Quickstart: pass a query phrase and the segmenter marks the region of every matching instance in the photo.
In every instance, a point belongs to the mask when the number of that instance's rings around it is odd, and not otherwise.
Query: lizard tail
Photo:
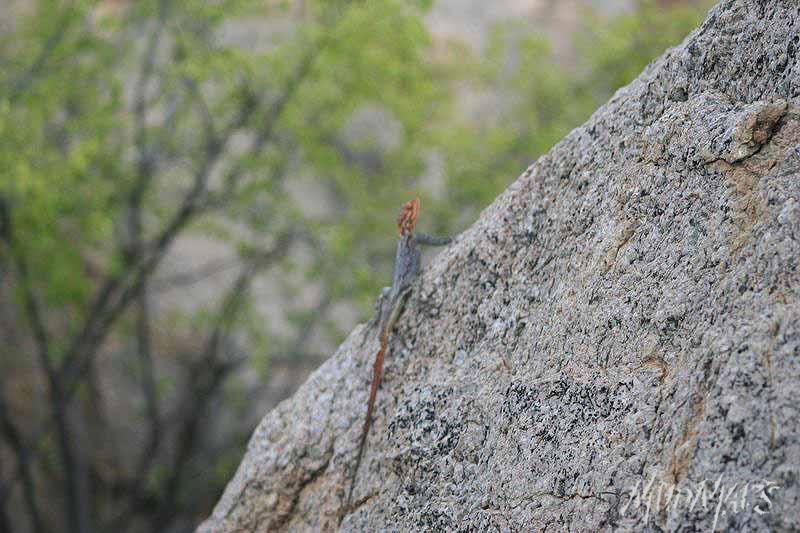
[[[380,349],[376,355],[373,372],[373,378],[371,384],[366,416],[365,418],[359,445],[358,453],[347,500],[347,506],[350,507],[357,474],[364,451],[367,438],[370,426],[378,389],[381,381],[383,364],[388,343],[388,332],[381,333],[380,344]]]

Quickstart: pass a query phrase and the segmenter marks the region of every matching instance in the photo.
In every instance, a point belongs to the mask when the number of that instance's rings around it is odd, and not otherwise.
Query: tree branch
[[[171,474],[166,483],[164,493],[166,497],[162,503],[160,512],[156,513],[154,524],[162,527],[170,522],[176,511],[177,501],[187,464],[197,443],[196,436],[207,405],[229,372],[241,363],[243,359],[223,361],[220,357],[225,332],[240,308],[245,295],[257,273],[284,256],[294,237],[293,232],[287,232],[279,237],[272,249],[254,258],[241,272],[224,300],[214,328],[208,338],[202,355],[190,373],[192,386],[184,402],[184,406],[188,407],[188,414],[184,419],[179,430],[177,449],[170,470]]]
[[[108,333],[109,328],[131,300],[131,294],[154,270],[177,235],[199,210],[203,210],[202,198],[206,192],[209,177],[214,166],[226,149],[232,135],[246,123],[257,103],[252,97],[246,97],[238,116],[226,130],[222,139],[209,144],[204,163],[198,171],[192,188],[184,199],[179,210],[152,246],[152,251],[138,271],[132,284],[121,291],[117,301],[106,310],[102,309],[111,295],[101,290],[98,313],[104,315],[100,321],[95,319],[96,313],[91,313],[87,325],[68,350],[61,372],[67,379],[66,391],[69,398],[88,360],[92,358],[97,348]],[[276,125],[301,83],[310,72],[317,57],[327,40],[322,38],[319,43],[307,54],[288,81],[282,94],[273,102],[265,118],[266,126],[260,130],[250,147],[249,154],[256,155],[273,138]],[[245,167],[240,161],[230,172],[226,180],[230,189],[234,189]],[[112,290],[118,288],[111,279]]]
[[[36,58],[31,65],[26,71],[17,81],[13,83],[9,96],[9,102],[14,104],[19,97],[27,90],[36,78],[42,71],[50,58],[64,38],[69,27],[70,8],[66,9],[56,24],[55,29],[49,36],[44,43]]]
[[[134,95],[134,111],[136,128],[135,143],[139,154],[138,167],[138,177],[129,197],[128,206],[128,216],[130,244],[129,256],[130,262],[141,262],[143,250],[143,235],[142,220],[144,195],[154,177],[156,162],[154,150],[148,143],[146,119],[146,99],[147,85],[154,72],[156,57],[167,19],[167,0],[160,0],[158,6],[158,18],[145,50],[139,76]],[[148,434],[147,443],[139,458],[137,472],[146,467],[153,459],[161,438],[161,425],[159,413],[159,403],[152,360],[149,298],[146,278],[137,287],[134,297],[137,303],[136,328],[137,352],[139,356],[142,388],[145,399],[148,423]]]
[[[80,332],[66,350],[60,373],[65,379],[65,389],[67,398],[71,398],[78,381],[90,359],[93,358],[99,346],[108,334],[110,327],[127,307],[140,287],[160,263],[176,237],[202,207],[201,201],[207,189],[208,180],[215,165],[225,152],[233,134],[237,130],[246,122],[255,103],[248,98],[240,107],[240,113],[235,121],[227,130],[223,139],[208,146],[204,160],[196,174],[191,188],[184,197],[177,211],[151,244],[143,248],[140,261],[121,276],[111,276],[99,291],[90,309],[86,323]]]
[[[212,261],[193,270],[178,273],[172,276],[154,280],[150,284],[153,289],[159,291],[165,291],[190,285],[200,282],[241,265],[241,260],[238,256],[234,258],[225,258]]]
[[[60,379],[51,359],[49,336],[45,326],[43,313],[32,283],[27,263],[22,251],[16,249],[13,234],[13,228],[9,227],[6,232],[7,244],[16,269],[26,315],[37,347],[39,363],[48,384],[51,412],[56,428],[59,451],[64,472],[64,480],[66,500],[65,510],[70,532],[80,533],[88,530],[88,513],[86,496],[81,489],[78,469],[72,445],[66,404]]]
[[[172,462],[166,471],[170,473],[162,491],[163,497],[154,516],[153,526],[157,529],[165,529],[176,513],[177,499],[184,476],[186,467],[198,443],[197,435],[207,406],[227,376],[246,359],[241,357],[233,359],[220,357],[225,339],[225,334],[240,308],[245,296],[257,274],[285,255],[295,236],[294,231],[281,234],[271,249],[255,256],[242,269],[223,300],[213,328],[206,341],[200,357],[190,367],[187,381],[189,388],[180,404],[184,415],[169,425],[177,428],[177,443]],[[114,530],[124,527],[130,520],[150,500],[144,488],[152,463],[148,467],[137,471],[139,475],[126,485],[133,496],[130,506],[112,521],[109,529]]]
[[[137,168],[137,178],[128,196],[127,212],[130,249],[126,252],[129,262],[134,261],[140,251],[142,204],[144,196],[154,176],[155,164],[155,155],[151,146],[149,146],[147,132],[147,109],[146,100],[147,86],[154,72],[156,56],[166,22],[167,9],[167,0],[160,0],[159,4],[158,19],[149,39],[144,54],[133,96],[134,100],[133,109],[135,129],[134,140],[138,155]]]
[[[1,286],[7,274],[6,262],[10,253],[8,249],[11,238],[11,225],[10,208],[6,199],[2,196],[0,196],[0,242],[6,249],[6,254],[3,253],[3,248],[0,248],[0,286]]]
[[[140,456],[136,470],[138,472],[145,471],[154,460],[161,441],[162,427],[160,416],[159,397],[157,389],[151,349],[151,318],[150,314],[148,292],[146,286],[140,291],[137,305],[137,344],[140,362],[140,371],[142,375],[142,388],[145,399],[148,424],[148,434],[147,443]]]
[[[225,151],[233,134],[246,123],[256,104],[256,99],[248,97],[241,104],[238,115],[226,129],[222,137],[208,146],[203,162],[196,174],[192,188],[187,194],[177,212],[148,248],[148,254],[142,253],[138,264],[130,265],[124,273],[111,275],[102,283],[89,307],[84,325],[65,349],[62,364],[58,372],[63,388],[63,399],[65,404],[69,402],[77,389],[78,381],[85,371],[99,346],[109,332],[108,327],[120,316],[137,292],[138,288],[157,266],[178,233],[188,223],[199,206],[212,170]],[[31,435],[31,459],[39,453],[44,435],[50,431],[50,421],[44,421]],[[22,478],[22,470],[18,467],[7,489],[0,493],[0,506],[6,501],[11,491],[11,486]]]
[[[311,72],[317,58],[327,42],[327,38],[322,38],[312,49],[308,51],[286,83],[283,92],[273,101],[265,115],[262,119],[263,127],[258,129],[255,137],[248,151],[251,156],[256,155],[261,152],[266,145],[273,140],[277,125],[290,102],[303,82]],[[221,196],[225,197],[231,195],[240,181],[244,168],[241,160],[231,170],[225,180],[225,193]]]
[[[14,453],[16,458],[17,466],[21,473],[23,497],[29,520],[33,531],[38,533],[45,531],[43,522],[36,497],[33,475],[31,470],[28,450],[25,446],[20,432],[11,419],[8,410],[2,385],[0,383],[0,427],[6,440]],[[0,504],[0,509],[5,510],[5,501]]]

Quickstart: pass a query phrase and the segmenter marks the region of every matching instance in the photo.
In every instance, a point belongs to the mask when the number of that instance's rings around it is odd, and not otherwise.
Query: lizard
[[[379,297],[375,322],[378,326],[380,347],[375,357],[366,415],[360,436],[358,451],[347,500],[349,508],[358,471],[364,452],[373,414],[378,389],[381,382],[383,365],[391,332],[404,307],[405,302],[420,271],[421,250],[418,245],[441,246],[451,243],[451,239],[447,237],[436,237],[414,232],[420,207],[420,199],[416,198],[404,204],[397,219],[397,225],[399,236],[396,252],[392,286],[384,289]]]

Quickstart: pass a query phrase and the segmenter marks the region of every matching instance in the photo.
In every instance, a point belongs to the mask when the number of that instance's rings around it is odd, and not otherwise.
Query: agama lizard
[[[415,199],[404,204],[397,220],[399,239],[397,247],[392,287],[383,289],[379,300],[376,321],[379,327],[379,335],[380,347],[375,359],[366,416],[364,422],[347,502],[349,508],[360,463],[363,455],[370,426],[378,389],[381,383],[382,371],[390,334],[403,309],[404,304],[411,290],[413,283],[419,275],[421,254],[418,245],[442,246],[451,242],[450,238],[438,238],[414,232],[420,207],[419,199]]]

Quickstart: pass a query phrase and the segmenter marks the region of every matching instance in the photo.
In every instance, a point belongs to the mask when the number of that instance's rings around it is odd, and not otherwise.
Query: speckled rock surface
[[[427,269],[396,329],[367,448],[358,476],[352,510],[344,505],[362,422],[377,339],[360,326],[292,398],[267,415],[254,433],[246,456],[202,532],[303,530],[690,531],[704,530],[773,531],[800,529],[800,270],[800,4],[794,0],[729,0],[715,7],[702,27],[661,58],[520,177]]]

